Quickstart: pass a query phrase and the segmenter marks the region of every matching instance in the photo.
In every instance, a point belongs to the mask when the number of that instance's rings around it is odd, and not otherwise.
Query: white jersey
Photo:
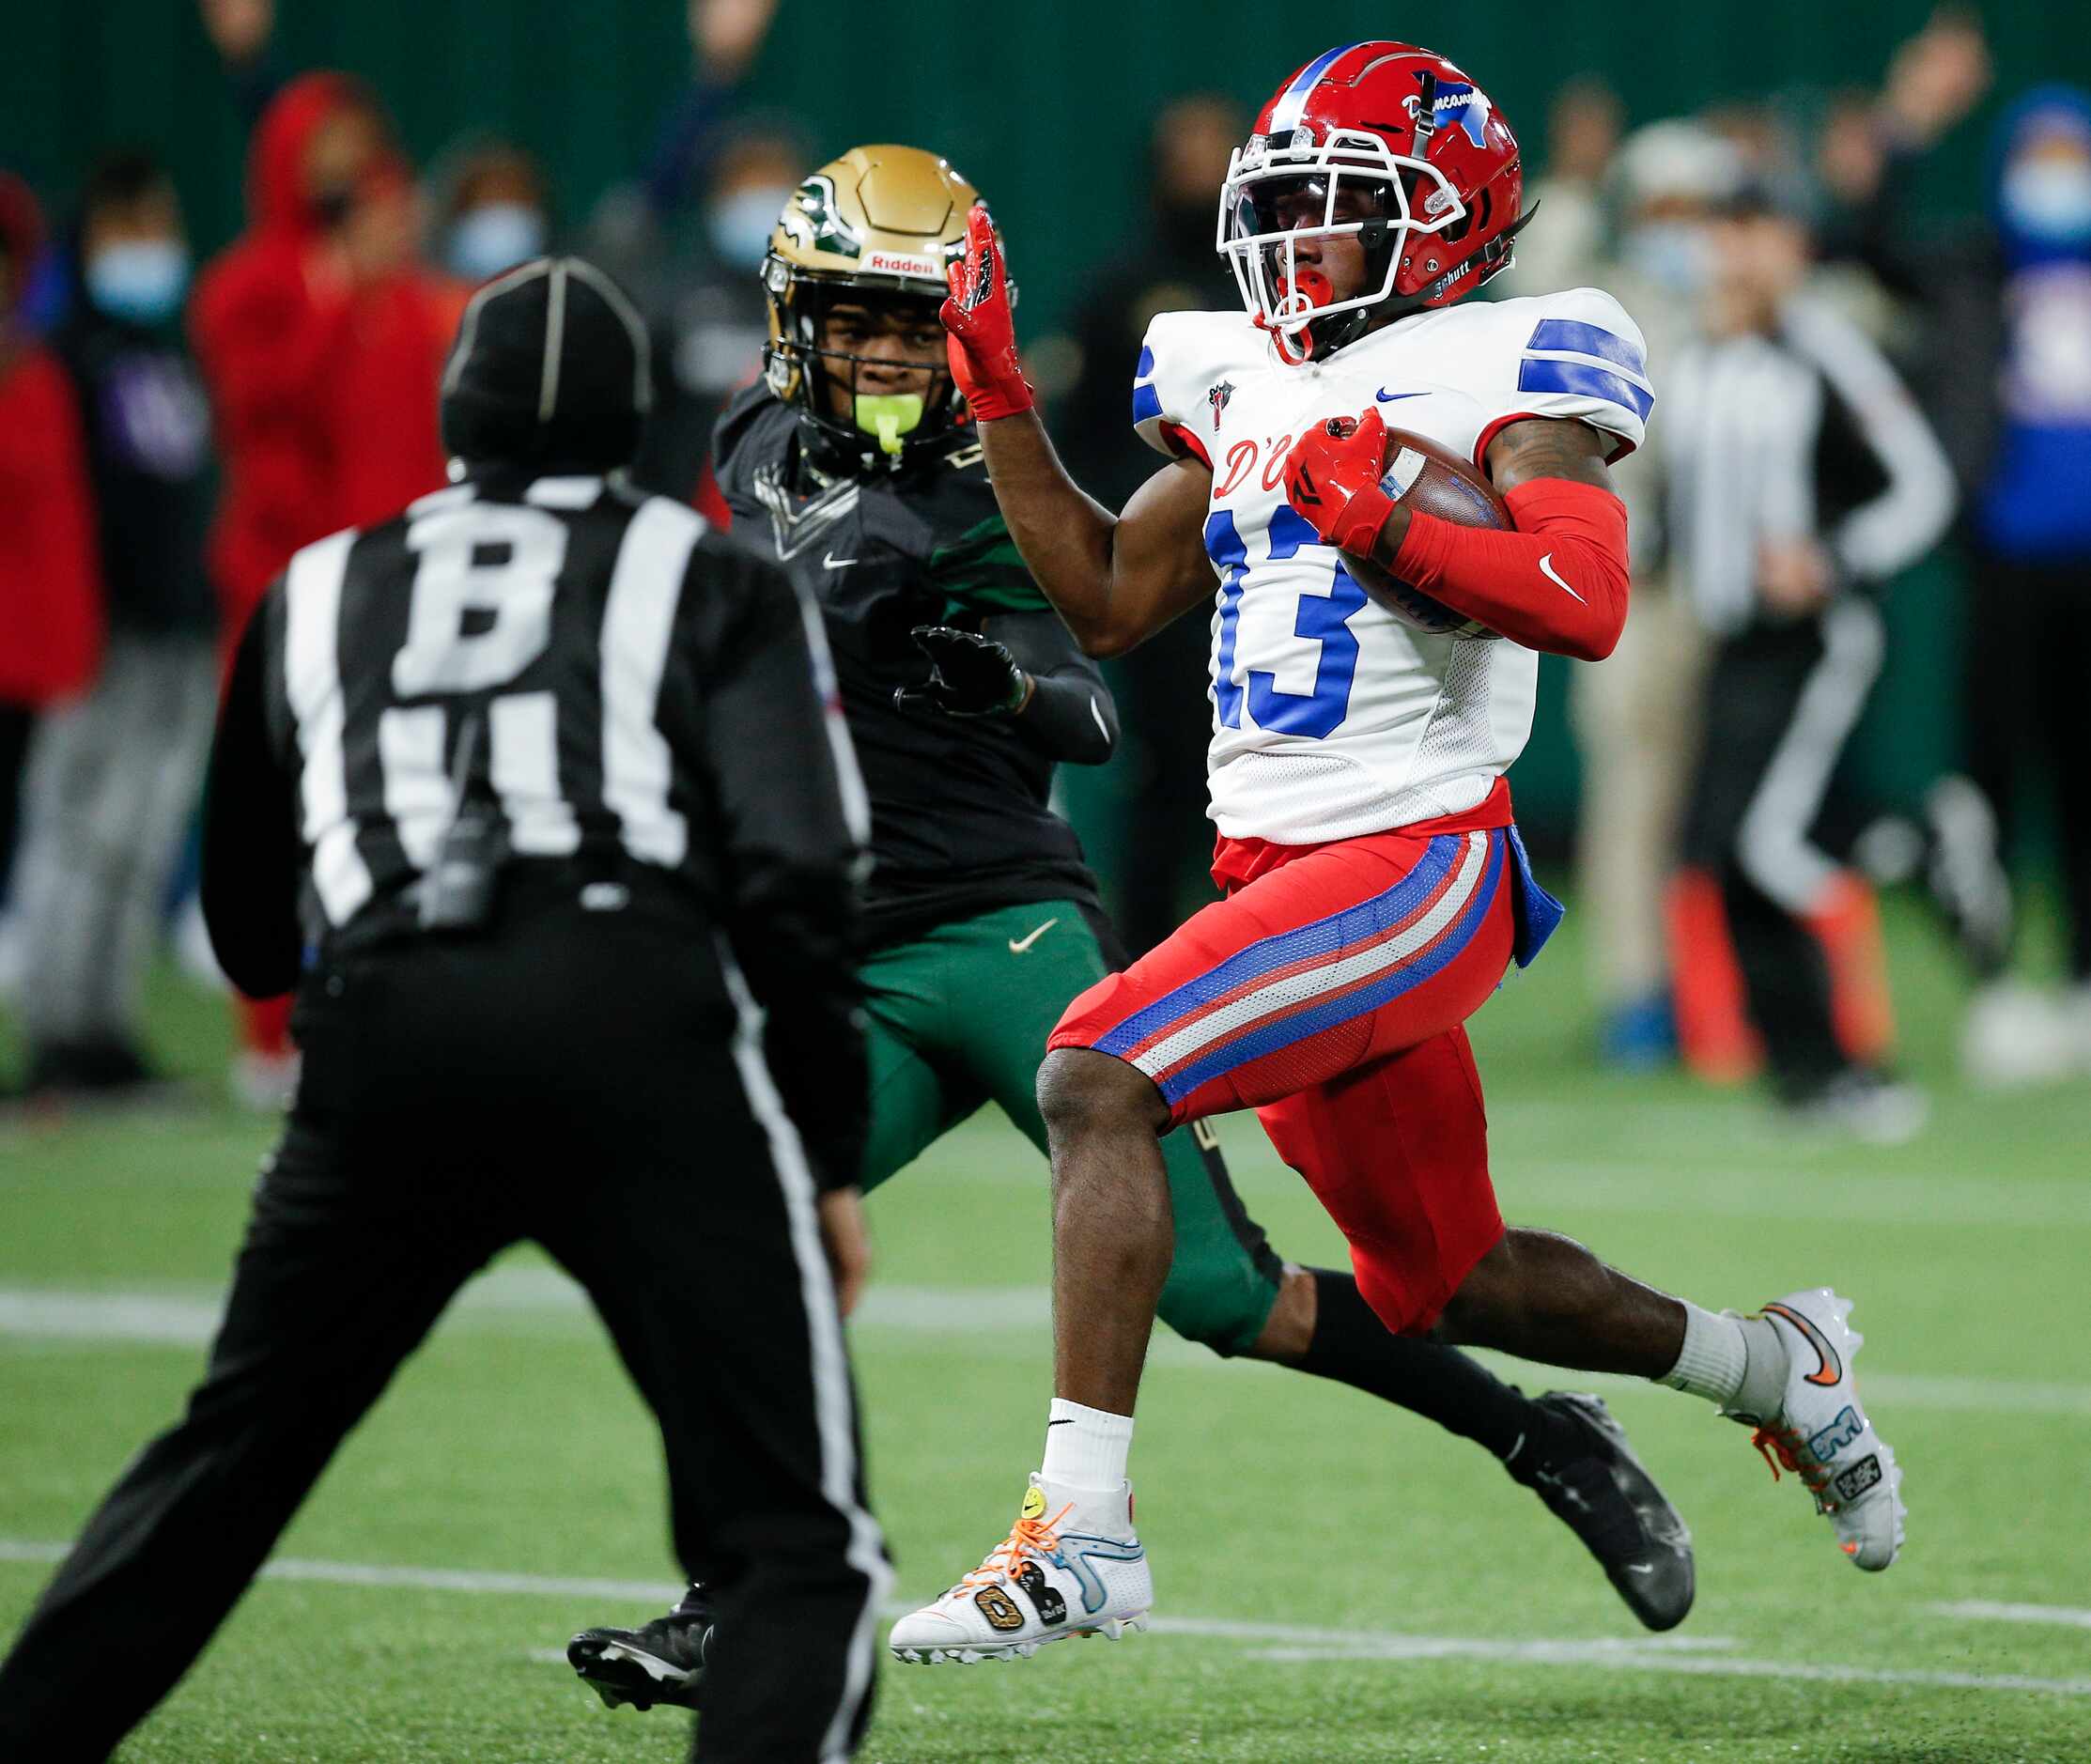
[[[1210,814],[1223,834],[1298,845],[1362,835],[1479,807],[1530,735],[1538,669],[1537,653],[1499,637],[1427,634],[1370,599],[1283,494],[1284,461],[1294,439],[1314,422],[1377,407],[1389,426],[1416,431],[1477,464],[1499,428],[1523,417],[1577,419],[1612,439],[1614,459],[1639,444],[1651,400],[1641,332],[1610,295],[1588,287],[1539,297],[1464,304],[1413,315],[1303,367],[1281,364],[1243,313],[1171,313],[1153,319],[1139,361],[1132,411],[1139,434],[1161,452],[1201,456],[1214,469],[1204,543],[1218,578],[1211,656]]]

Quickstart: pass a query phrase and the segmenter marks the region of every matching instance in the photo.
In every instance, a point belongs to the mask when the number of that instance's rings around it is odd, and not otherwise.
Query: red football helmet
[[[1217,245],[1232,268],[1246,306],[1258,325],[1271,331],[1283,358],[1297,363],[1341,347],[1367,330],[1374,309],[1402,313],[1448,303],[1470,293],[1510,263],[1512,239],[1524,222],[1520,153],[1514,133],[1478,86],[1444,56],[1407,44],[1371,40],[1331,50],[1298,70],[1262,109],[1249,143],[1233,153],[1221,194]],[[1298,240],[1360,234],[1368,253],[1364,290],[1340,301],[1319,267],[1294,260]]]

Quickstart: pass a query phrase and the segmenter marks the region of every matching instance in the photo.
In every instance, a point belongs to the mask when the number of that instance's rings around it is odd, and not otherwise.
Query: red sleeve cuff
[[[1172,450],[1181,456],[1195,457],[1210,469],[1211,461],[1207,449],[1191,431],[1180,425],[1164,420],[1159,426],[1160,432]]]

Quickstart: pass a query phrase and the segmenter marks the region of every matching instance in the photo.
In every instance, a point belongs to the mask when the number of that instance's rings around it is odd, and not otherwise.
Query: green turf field
[[[1479,1453],[1346,1390],[1160,1345],[1143,1401],[1134,1465],[1159,1594],[1155,1632],[975,1669],[889,1667],[866,1757],[898,1762],[1472,1759],[2091,1759],[2091,1083],[1998,1101],[1953,1089],[1948,1056],[1955,982],[1925,931],[1897,918],[1897,978],[1915,1072],[1941,1086],[1933,1131],[1900,1152],[1837,1149],[1785,1133],[1749,1099],[1593,1072],[1572,944],[1511,984],[1476,1022],[1507,1214],[1576,1233],[1631,1270],[1719,1306],[1830,1280],[1858,1300],[1862,1384],[1908,1475],[1909,1546],[1883,1578],[1851,1571],[1791,1479],[1775,1488],[1741,1431],[1676,1393],[1602,1384],[1696,1532],[1698,1608],[1673,1637],[1646,1638],[1557,1523]],[[602,1710],[556,1654],[575,1627],[646,1617],[671,1587],[656,1438],[589,1316],[527,1251],[478,1285],[354,1437],[216,1647],[121,1756],[158,1761],[668,1760],[684,1755],[683,1717]],[[62,1541],[146,1434],[168,1419],[195,1371],[266,1129],[209,1106],[184,1114],[54,1129],[0,1128],[0,1632],[12,1632]],[[909,1602],[931,1596],[999,1537],[1035,1459],[1047,1387],[1044,1168],[990,1112],[876,1197],[877,1289],[853,1331],[867,1406],[873,1484]],[[1334,1233],[1249,1122],[1222,1129],[1248,1203],[1295,1260],[1336,1256]],[[163,1042],[201,1081],[224,1057],[217,1004],[163,978],[154,1006]]]

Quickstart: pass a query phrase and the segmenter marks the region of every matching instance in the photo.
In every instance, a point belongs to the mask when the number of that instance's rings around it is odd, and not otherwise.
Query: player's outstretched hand
[[[1011,715],[1024,707],[1032,683],[1006,646],[983,635],[950,627],[923,626],[912,628],[910,636],[931,663],[930,676],[919,686],[895,688],[894,700],[899,706],[924,708],[957,718]]]
[[[1016,348],[1006,263],[986,205],[977,202],[968,214],[966,246],[962,256],[946,270],[951,292],[941,308],[951,371],[976,421],[985,422],[1021,413],[1033,406],[1033,391],[1024,375]]]
[[[1296,441],[1286,458],[1284,482],[1288,501],[1324,541],[1357,557],[1368,558],[1396,503],[1382,487],[1387,430],[1376,409],[1368,409],[1358,419],[1341,415],[1312,426]]]

